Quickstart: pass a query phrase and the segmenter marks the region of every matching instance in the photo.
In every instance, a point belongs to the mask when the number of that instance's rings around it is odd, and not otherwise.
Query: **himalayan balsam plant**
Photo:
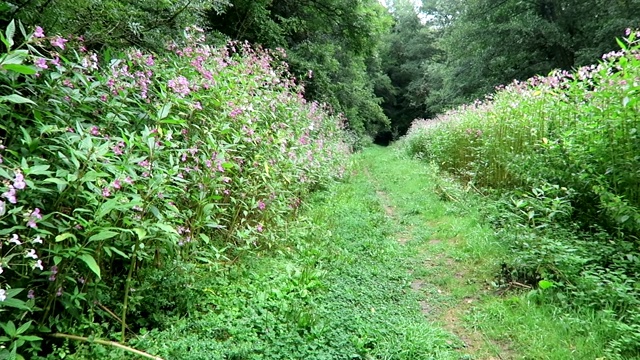
[[[235,41],[219,49],[206,45],[202,28],[187,27],[183,41],[168,44],[166,53],[154,54],[132,49],[124,53],[101,56],[85,48],[82,37],[49,35],[39,26],[30,34],[19,24],[20,37],[13,21],[1,39],[8,51],[0,55],[0,307],[1,316],[0,356],[24,354],[34,357],[58,347],[42,340],[43,334],[66,338],[69,333],[99,337],[116,328],[122,333],[117,340],[124,342],[135,321],[126,318],[138,297],[132,297],[142,269],[150,267],[163,268],[177,262],[212,262],[240,252],[278,244],[277,231],[270,231],[297,210],[306,193],[342,175],[348,150],[343,131],[344,118],[319,103],[306,103],[302,88],[288,75],[284,52],[271,53]]]

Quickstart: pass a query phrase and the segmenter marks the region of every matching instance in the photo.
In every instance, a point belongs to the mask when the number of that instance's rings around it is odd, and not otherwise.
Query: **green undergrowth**
[[[421,295],[411,290],[411,270],[419,265],[413,258],[413,248],[400,245],[395,239],[396,226],[385,214],[366,168],[372,159],[370,152],[359,158],[348,180],[315,194],[297,221],[289,226],[287,236],[289,243],[265,253],[250,255],[223,269],[198,269],[195,280],[181,290],[181,296],[193,299],[195,311],[168,319],[164,328],[152,331],[132,342],[135,347],[167,359],[457,359],[459,342],[446,330],[434,323],[428,322],[420,311],[419,300]]]

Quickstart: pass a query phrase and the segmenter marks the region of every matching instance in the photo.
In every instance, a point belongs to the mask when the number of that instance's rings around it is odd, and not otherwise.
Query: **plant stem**
[[[103,340],[97,339],[92,339],[85,337],[78,336],[61,333],[55,333],[50,335],[50,337],[67,339],[99,344],[109,346],[116,347],[122,349],[126,351],[146,358],[157,360],[163,360],[162,358],[146,353],[116,342],[112,341]]]

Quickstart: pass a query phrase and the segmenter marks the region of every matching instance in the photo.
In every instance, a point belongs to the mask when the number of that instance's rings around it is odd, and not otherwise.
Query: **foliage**
[[[431,112],[441,112],[455,106],[470,102],[494,91],[495,86],[508,83],[515,79],[524,80],[538,74],[545,74],[555,69],[569,70],[595,62],[601,54],[617,49],[614,39],[627,27],[637,25],[640,20],[637,11],[632,11],[640,5],[637,0],[611,2],[602,0],[541,0],[527,1],[509,0],[499,1],[481,0],[463,1],[423,0],[423,10],[429,26],[438,32],[438,46],[444,53],[428,59],[423,84],[430,94],[423,99]]]
[[[269,1],[235,0],[225,13],[208,12],[207,26],[234,39],[246,40],[271,49],[282,48],[287,51],[292,73],[304,83],[309,98],[328,103],[337,111],[343,112],[349,120],[349,127],[359,135],[373,135],[388,128],[388,120],[379,105],[380,101],[373,93],[376,79],[380,76],[378,53],[380,37],[390,25],[384,8],[375,0],[346,1],[342,0],[321,1],[305,0]]]
[[[201,24],[205,11],[223,11],[230,4],[225,0],[161,0],[126,1],[122,0],[67,0],[57,1],[37,0],[35,1],[0,1],[0,24],[3,28],[14,18],[20,19],[26,25],[31,27],[39,25],[45,28],[51,33],[73,34],[84,38],[87,49],[97,49],[107,47],[125,48],[132,46],[149,49],[162,50],[167,40],[179,38],[184,28],[194,24]]]
[[[427,108],[424,100],[429,94],[430,89],[425,86],[424,76],[429,62],[441,52],[435,47],[436,33],[422,22],[412,2],[407,0],[398,0],[393,2],[389,6],[395,22],[391,32],[384,37],[381,55],[382,68],[390,80],[389,84],[376,87],[376,93],[384,99],[383,108],[392,122],[392,129],[395,134],[394,138],[405,134],[414,119],[427,117],[431,114]]]
[[[640,64],[638,33],[627,29],[627,39],[618,41],[623,50],[606,54],[598,65],[585,66],[573,72],[555,71],[547,77],[534,77],[525,82],[514,82],[486,100],[453,110],[433,121],[417,120],[404,142],[409,153],[424,157],[478,187],[493,188],[497,201],[491,219],[514,254],[506,261],[503,274],[507,281],[517,281],[536,286],[540,280],[553,282],[554,299],[567,306],[583,306],[617,314],[611,325],[618,330],[628,329],[620,341],[609,343],[613,355],[637,353],[637,305],[640,300],[634,278],[638,271],[638,238],[640,234],[640,201],[637,178],[640,168],[637,130],[640,125],[636,95]]]
[[[103,59],[83,47],[82,39],[46,36],[41,26],[29,35],[21,25],[11,22],[1,39],[8,50],[0,56],[0,179],[0,225],[0,308],[5,337],[0,337],[2,356],[47,353],[64,358],[69,346],[51,341],[41,342],[35,333],[68,332],[100,337],[117,328],[121,339],[156,320],[153,312],[180,311],[187,306],[174,297],[149,292],[164,284],[150,269],[188,273],[188,263],[211,264],[256,248],[276,245],[281,239],[275,230],[296,210],[305,194],[341,176],[348,150],[342,128],[345,118],[328,114],[323,104],[305,102],[301,89],[288,74],[280,54],[254,49],[246,43],[233,42],[219,49],[204,45],[203,29],[189,26],[182,43],[169,43],[169,51],[159,56],[133,48]],[[128,315],[146,313],[149,321],[129,319]],[[16,42],[18,29],[26,42]]]

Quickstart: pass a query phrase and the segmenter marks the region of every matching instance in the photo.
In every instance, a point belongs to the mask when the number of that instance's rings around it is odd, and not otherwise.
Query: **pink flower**
[[[21,190],[25,188],[26,187],[26,183],[24,181],[24,177],[22,173],[18,171],[16,171],[15,176],[13,187],[14,185],[15,189]]]
[[[42,219],[41,210],[39,208],[35,208],[31,214],[30,216],[31,216],[37,219]]]
[[[38,58],[34,61],[34,65],[39,68],[42,69],[47,69],[48,67],[47,62],[46,64],[46,59],[42,58]]]
[[[130,176],[127,176],[124,180],[124,182],[131,185],[132,183],[133,185],[133,181]]]
[[[59,36],[57,36],[53,39],[55,40],[50,41],[51,45],[57,47],[58,47],[63,50],[65,49],[65,43],[69,41]]]
[[[1,195],[3,197],[7,199],[10,203],[15,204],[17,203],[16,192],[16,191],[14,187],[15,186],[9,185],[9,189]]]
[[[256,227],[256,229],[258,232],[262,232],[263,230],[263,226],[262,224],[258,224]]]
[[[202,110],[202,108],[201,103],[197,101],[198,102],[193,103],[193,108],[197,110]]]
[[[258,207],[260,210],[264,210],[266,208],[266,204],[261,200],[259,201],[258,202]]]
[[[60,66],[60,58],[56,55],[51,61],[52,64],[56,66]]]
[[[115,180],[112,185],[114,189],[120,189],[121,187],[121,185],[120,180]]]
[[[28,291],[28,293],[27,298],[30,299],[34,299],[35,297],[34,290],[32,289]]]
[[[168,87],[174,91],[174,92],[182,97],[188,95],[191,91],[188,80],[183,76],[180,76],[176,78],[168,81]]]
[[[102,195],[103,197],[107,197],[111,196],[110,190],[106,187],[102,189]]]
[[[100,135],[99,128],[97,126],[93,126],[90,131],[91,135],[95,135],[94,136]]]
[[[45,37],[44,32],[42,27],[38,26],[36,26],[35,29],[33,36],[36,38],[43,38]]]
[[[229,115],[231,118],[235,118],[236,117],[242,113],[242,109],[238,108],[237,108],[233,110],[229,113]]]

